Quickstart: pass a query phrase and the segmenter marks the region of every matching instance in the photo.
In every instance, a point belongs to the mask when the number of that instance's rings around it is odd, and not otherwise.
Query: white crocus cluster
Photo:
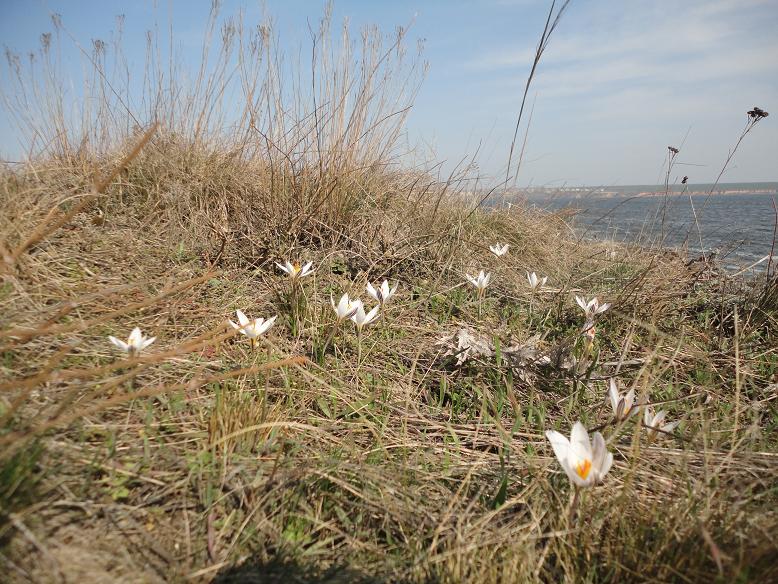
[[[369,282],[367,283],[366,288],[368,294],[382,306],[395,294],[398,288],[399,284],[397,284],[391,289],[388,280],[384,280],[379,286],[375,287]]]
[[[654,414],[651,407],[645,405],[644,414],[644,424],[648,430],[648,436],[649,442],[655,438],[660,432],[668,434],[672,432],[677,427],[680,422],[679,421],[663,424],[665,418],[667,413],[665,410],[661,410]]]
[[[113,336],[108,337],[109,341],[118,348],[131,356],[135,356],[152,344],[156,339],[156,337],[145,337],[142,333],[140,327],[135,327],[131,332],[126,342],[123,341]]]
[[[487,286],[488,286],[491,280],[491,273],[485,273],[482,269],[476,277],[466,274],[467,278],[473,286],[477,289],[479,297],[483,295]]]
[[[546,431],[545,435],[550,442],[557,459],[570,480],[578,487],[589,487],[601,482],[612,466],[613,460],[613,454],[608,452],[602,433],[595,432],[591,442],[588,433],[582,422],[575,422],[569,439],[557,431],[552,430]]]
[[[351,318],[355,325],[358,333],[361,333],[362,329],[376,319],[379,313],[380,305],[377,305],[367,313],[365,311],[363,302],[358,299],[354,301],[356,309]]]
[[[272,327],[277,317],[277,315],[268,319],[260,318],[250,320],[241,310],[237,310],[236,313],[239,323],[236,323],[231,320],[229,322],[231,326],[249,338],[251,342],[252,347],[256,348],[258,344],[258,338]]]
[[[301,266],[301,264],[296,262],[294,264],[287,260],[283,264],[276,262],[276,265],[283,271],[293,280],[297,280],[313,273],[312,262],[309,262]]]
[[[496,256],[499,257],[506,254],[509,249],[509,244],[505,244],[501,245],[499,242],[494,245],[489,246],[490,251]]]
[[[603,434],[595,431],[591,439],[585,426],[578,420],[573,426],[569,438],[554,429],[545,432],[557,459],[572,483],[577,487],[589,487],[601,483],[613,465],[613,454],[608,451]],[[332,307],[336,315],[336,322],[322,350],[324,354],[339,325],[348,320],[352,321],[356,327],[361,360],[361,335],[363,328],[376,320],[388,301],[396,294],[399,284],[393,286],[385,279],[375,286],[367,281],[366,291],[378,304],[367,312],[361,299],[350,297],[348,293],[342,294],[337,304],[330,295]],[[670,433],[679,425],[678,421],[665,424],[666,410],[661,410],[655,413],[649,405],[636,405],[636,393],[634,387],[625,393],[620,392],[617,381],[611,377],[608,384],[608,394],[615,421],[621,422],[636,414],[640,408],[644,408],[643,423],[648,431],[649,443],[660,433]],[[609,303],[600,303],[596,297],[589,300],[580,296],[575,296],[575,301],[585,314],[586,322],[579,334],[585,339],[587,351],[591,349],[596,334],[595,323],[596,317],[611,308]],[[249,319],[242,310],[236,310],[238,323],[229,320],[229,325],[250,339],[252,347],[257,348],[259,338],[273,326],[278,317]],[[112,336],[108,337],[111,343],[131,356],[135,356],[155,342],[156,337],[145,337],[139,327],[134,327],[126,342]],[[294,283],[314,272],[311,261],[303,265],[286,261],[276,264]],[[480,270],[476,277],[466,273],[466,279],[478,290],[479,316],[484,292],[491,282],[492,274]],[[547,276],[541,277],[535,272],[526,271],[526,277],[534,297],[535,292],[543,287],[548,280]],[[488,247],[494,255],[499,257],[508,253],[509,245],[497,243]],[[533,308],[530,300],[530,313]]]
[[[348,294],[346,293],[341,296],[339,301],[336,306],[333,298],[331,296],[331,303],[336,315],[336,319],[338,324],[347,319],[350,319],[356,313],[358,305],[356,299],[350,299]]]
[[[375,320],[378,316],[381,304],[376,305],[375,307],[367,312],[361,299],[355,298],[350,298],[347,294],[343,294],[336,305],[331,297],[331,303],[336,315],[336,324],[339,324],[347,319],[351,319],[354,323],[359,334],[363,328]],[[393,294],[393,290],[389,295]]]
[[[616,421],[626,420],[628,417],[637,412],[637,409],[633,409],[635,398],[635,392],[634,388],[623,395],[619,392],[616,380],[612,378],[609,381],[609,397]]]
[[[526,272],[528,282],[533,292],[539,288],[541,288],[547,283],[548,277],[539,278],[535,272]]]
[[[598,298],[595,297],[587,301],[585,297],[575,296],[575,299],[580,308],[584,311],[587,321],[591,320],[596,316],[603,313],[610,308],[611,304],[607,303],[600,304]]]

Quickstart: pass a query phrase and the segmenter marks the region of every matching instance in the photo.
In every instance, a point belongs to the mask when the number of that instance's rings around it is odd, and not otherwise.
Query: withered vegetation
[[[39,82],[44,101],[16,104],[36,152],[22,165],[5,165],[0,176],[0,506],[0,563],[7,582],[75,582],[579,582],[672,581],[775,582],[778,438],[776,322],[778,303],[776,275],[752,280],[725,277],[714,265],[637,247],[580,240],[562,217],[516,206],[495,211],[479,206],[466,168],[441,178],[431,166],[412,168],[402,145],[404,123],[425,66],[404,51],[404,31],[389,39],[369,30],[354,44],[345,29],[336,43],[326,17],[314,37],[310,70],[304,80],[280,57],[270,25],[249,29],[237,20],[213,29],[215,48],[190,86],[179,85],[165,67],[151,66],[142,108],[129,107],[130,91],[104,66],[108,44],[95,45],[90,61],[95,68],[79,127],[64,117],[51,38],[45,38],[41,56],[52,74],[28,79],[23,64],[9,56],[19,89]],[[602,431],[616,460],[603,485],[587,490],[572,510],[572,489],[543,434],[550,428],[567,433],[575,420]],[[330,302],[344,292],[367,299],[365,284],[386,278],[401,285],[377,322],[366,328],[359,346],[352,326],[331,330],[335,318]],[[682,424],[671,434],[649,442],[639,416],[615,425],[606,394],[611,376]],[[226,323],[239,308],[252,317],[280,315],[256,351]],[[582,338],[583,315],[573,300],[575,293],[613,303],[599,319],[591,351]],[[126,359],[106,341],[109,333],[123,339],[135,325],[158,340],[140,356]],[[293,293],[274,261],[312,261],[316,271]],[[480,303],[464,277],[482,268],[494,278]],[[526,281],[526,270],[550,277],[546,287],[533,295]],[[510,244],[510,253],[497,259],[487,247],[497,241]]]

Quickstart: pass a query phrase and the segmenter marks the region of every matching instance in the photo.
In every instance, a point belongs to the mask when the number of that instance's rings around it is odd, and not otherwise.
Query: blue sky
[[[546,185],[573,184],[607,185],[659,183],[668,145],[682,146],[678,174],[689,174],[693,183],[713,180],[744,124],[746,111],[756,104],[773,113],[745,139],[724,182],[778,180],[778,14],[777,0],[697,0],[673,1],[573,0],[546,52],[529,98],[535,105],[520,184]],[[477,161],[482,174],[497,176],[504,167],[522,91],[549,2],[536,0],[399,0],[395,1],[341,0],[334,4],[335,21],[348,17],[353,29],[372,23],[387,31],[412,23],[409,39],[423,39],[429,71],[408,123],[408,142],[452,164],[480,148]],[[0,0],[0,43],[21,54],[36,50],[40,34],[52,30],[50,13],[61,13],[64,26],[84,46],[96,38],[109,39],[117,14],[125,14],[125,51],[136,66],[143,63],[145,31],[172,15],[175,43],[187,60],[196,60],[211,2],[204,1],[30,0]],[[307,23],[316,24],[325,3],[319,0],[269,0],[265,3],[226,0],[221,13],[228,16],[242,9],[248,21],[259,22],[264,12],[274,17],[283,44],[292,50],[308,40]],[[7,118],[0,115],[0,155],[15,156],[14,132]],[[82,73],[75,61],[70,66],[75,77]]]

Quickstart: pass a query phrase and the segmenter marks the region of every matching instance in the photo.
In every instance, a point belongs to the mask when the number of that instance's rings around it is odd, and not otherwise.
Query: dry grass
[[[246,131],[228,139],[198,114],[220,90],[170,104],[162,91],[156,105],[160,127],[138,155],[121,164],[140,134],[95,122],[82,150],[65,144],[0,177],[4,274],[0,302],[0,481],[2,560],[8,581],[425,582],[774,581],[778,439],[775,280],[767,284],[723,278],[712,266],[692,267],[675,255],[601,245],[576,239],[562,219],[516,207],[499,213],[477,208],[458,192],[465,184],[395,167],[405,101],[365,73],[387,65],[400,49],[367,44],[368,66],[357,66],[348,51],[338,65],[320,56],[317,98],[299,88],[289,110],[278,105],[271,118],[253,116],[287,94],[258,82],[238,125]],[[602,429],[617,460],[604,485],[588,490],[571,514],[572,491],[542,432],[553,427],[566,432],[576,419]],[[363,296],[365,282],[384,278],[401,282],[398,296],[358,343],[353,331],[345,326],[322,354],[334,318],[329,299],[344,291]],[[677,432],[650,443],[636,421],[613,425],[604,382],[611,376],[683,422]],[[580,352],[581,313],[571,299],[578,292],[614,303],[599,322],[594,359],[576,371],[559,365]],[[457,365],[437,342],[464,326],[500,349]],[[238,307],[252,316],[280,316],[257,352],[225,323]],[[106,340],[109,333],[123,338],[135,324],[159,340],[133,361],[119,358]],[[294,296],[272,262],[288,258],[314,261],[316,274],[302,280],[303,295]],[[487,267],[495,276],[481,310],[463,275]],[[531,315],[525,269],[549,276],[549,289],[535,296]],[[530,343],[553,364],[515,361],[509,347]],[[346,93],[386,106],[336,106]],[[510,255],[497,259],[487,249],[495,240],[511,244]],[[119,172],[106,188],[93,187],[94,176],[108,176]],[[255,140],[253,126],[284,141]],[[376,122],[393,113],[399,125],[390,130]]]

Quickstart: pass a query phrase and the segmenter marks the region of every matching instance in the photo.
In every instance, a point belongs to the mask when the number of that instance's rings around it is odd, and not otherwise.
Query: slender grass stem
[[[581,495],[581,490],[578,486],[574,486],[574,493],[573,498],[571,502],[569,512],[568,521],[571,527],[575,526],[577,517],[576,517],[578,508],[580,503]]]
[[[337,331],[341,321],[336,321],[332,326],[330,331],[326,339],[321,352],[322,358],[326,355],[327,350],[335,335]]]

